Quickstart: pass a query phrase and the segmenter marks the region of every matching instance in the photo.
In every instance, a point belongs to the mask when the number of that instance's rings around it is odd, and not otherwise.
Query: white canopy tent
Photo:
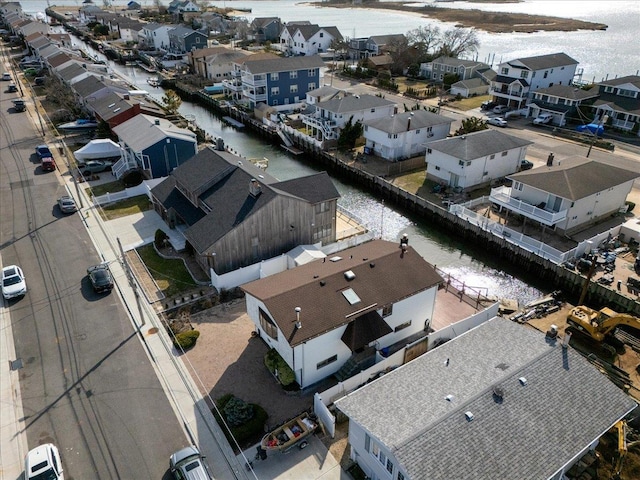
[[[97,139],[92,141],[74,153],[75,158],[80,161],[120,157],[122,152],[120,146],[116,143],[109,139]]]

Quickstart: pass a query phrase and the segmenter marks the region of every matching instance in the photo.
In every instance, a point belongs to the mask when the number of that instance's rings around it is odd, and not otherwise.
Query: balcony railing
[[[304,124],[314,128],[318,129],[322,132],[324,139],[328,140],[338,138],[338,132],[337,123],[334,121],[316,117],[309,115],[303,115],[302,120]]]
[[[551,212],[521,200],[512,196],[512,188],[502,186],[491,190],[490,201],[504,207],[513,212],[535,220],[548,226],[552,226],[566,219],[567,217],[567,210],[556,212]]]
[[[241,92],[242,90],[242,83],[237,81],[238,80],[229,80],[223,79],[222,81],[223,87],[231,91],[237,92]]]
[[[491,88],[489,93],[492,95],[511,98],[515,99],[519,99],[526,98],[528,94],[528,92],[522,90],[516,91],[504,90],[500,88]]]

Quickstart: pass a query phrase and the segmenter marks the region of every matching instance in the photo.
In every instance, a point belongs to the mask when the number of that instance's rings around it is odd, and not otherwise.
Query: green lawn
[[[114,181],[112,182],[106,183],[86,188],[85,190],[90,197],[99,196],[103,195],[107,193],[113,193],[123,191],[125,188],[123,182],[119,181]]]
[[[145,264],[147,268],[166,297],[172,297],[197,286],[196,284],[180,259],[165,259],[159,256],[154,249],[152,243],[151,244],[138,248],[137,251]]]
[[[143,194],[138,196],[131,197],[126,199],[103,207],[99,209],[101,215],[104,220],[111,220],[136,213],[142,212],[150,209],[151,203],[148,198],[148,196]]]

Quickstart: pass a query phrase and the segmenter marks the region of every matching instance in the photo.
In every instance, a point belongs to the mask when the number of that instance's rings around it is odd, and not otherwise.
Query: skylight
[[[343,296],[345,297],[348,302],[352,305],[359,303],[361,300],[352,288],[348,288],[348,289],[342,291]]]

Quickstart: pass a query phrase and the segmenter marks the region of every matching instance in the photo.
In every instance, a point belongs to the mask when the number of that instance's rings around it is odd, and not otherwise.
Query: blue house
[[[307,92],[317,89],[321,84],[320,70],[325,64],[319,55],[306,56],[283,57],[270,53],[261,53],[249,56],[235,63],[231,79],[223,82],[225,92],[237,101],[247,103],[251,109],[261,103],[272,106],[293,105],[305,101]]]
[[[187,53],[193,50],[201,49],[207,47],[208,45],[207,41],[208,39],[207,35],[203,33],[184,26],[179,26],[168,31],[169,41],[169,48],[172,53]]]
[[[197,141],[195,133],[187,129],[179,128],[168,120],[142,114],[140,114],[113,128],[113,132],[117,135],[123,151],[123,157],[112,167],[113,174],[118,179],[132,170],[142,170],[148,178],[159,178],[167,176],[171,171],[192,157],[197,153]]]

